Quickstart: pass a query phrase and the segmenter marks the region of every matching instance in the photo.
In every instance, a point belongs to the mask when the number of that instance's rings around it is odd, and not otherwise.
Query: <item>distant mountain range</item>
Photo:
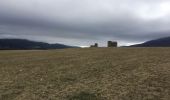
[[[40,49],[40,50],[43,49],[58,49],[73,48],[77,48],[79,47],[64,45],[65,44],[61,44],[55,43],[57,44],[51,44],[43,42],[39,42],[23,39],[0,39],[0,50],[25,50]],[[129,46],[127,47],[170,47],[170,37],[167,37],[163,38],[147,41],[143,43],[139,44],[137,44]]]
[[[170,37],[164,37],[166,38],[162,38],[148,41],[141,44],[132,45],[129,47],[170,47]]]
[[[73,46],[69,46],[61,44],[51,44],[42,42],[38,42],[24,39],[0,39],[0,50],[24,50],[39,49],[57,49],[72,48],[76,48]]]

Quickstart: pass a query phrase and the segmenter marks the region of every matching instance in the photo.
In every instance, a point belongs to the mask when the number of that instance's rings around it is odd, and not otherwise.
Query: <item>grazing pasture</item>
[[[170,48],[86,48],[84,49],[76,48],[74,49],[52,50],[32,50],[4,51],[0,51],[0,100],[169,100],[170,98]]]

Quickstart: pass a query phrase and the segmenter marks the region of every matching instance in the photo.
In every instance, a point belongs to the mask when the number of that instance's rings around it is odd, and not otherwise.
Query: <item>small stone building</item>
[[[118,43],[115,41],[108,41],[108,47],[117,47]]]
[[[98,43],[94,43],[96,44],[89,46],[92,47],[98,47]]]

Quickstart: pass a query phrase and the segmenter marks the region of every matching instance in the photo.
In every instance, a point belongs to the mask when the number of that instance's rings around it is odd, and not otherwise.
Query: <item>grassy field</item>
[[[170,48],[91,48],[87,49],[75,49],[55,50],[37,51],[39,50],[25,51],[0,51],[0,100],[170,100]]]

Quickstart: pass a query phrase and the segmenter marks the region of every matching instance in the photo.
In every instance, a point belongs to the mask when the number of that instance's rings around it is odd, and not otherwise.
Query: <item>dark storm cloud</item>
[[[6,37],[21,38],[27,38],[41,41],[54,42],[59,42],[67,44],[76,45],[88,45],[96,41],[102,44],[107,40],[118,40],[122,44],[141,42],[150,39],[157,38],[169,35],[170,28],[169,27],[170,23],[169,18],[170,7],[170,2],[167,0],[4,0],[0,2],[0,37],[2,38]]]

